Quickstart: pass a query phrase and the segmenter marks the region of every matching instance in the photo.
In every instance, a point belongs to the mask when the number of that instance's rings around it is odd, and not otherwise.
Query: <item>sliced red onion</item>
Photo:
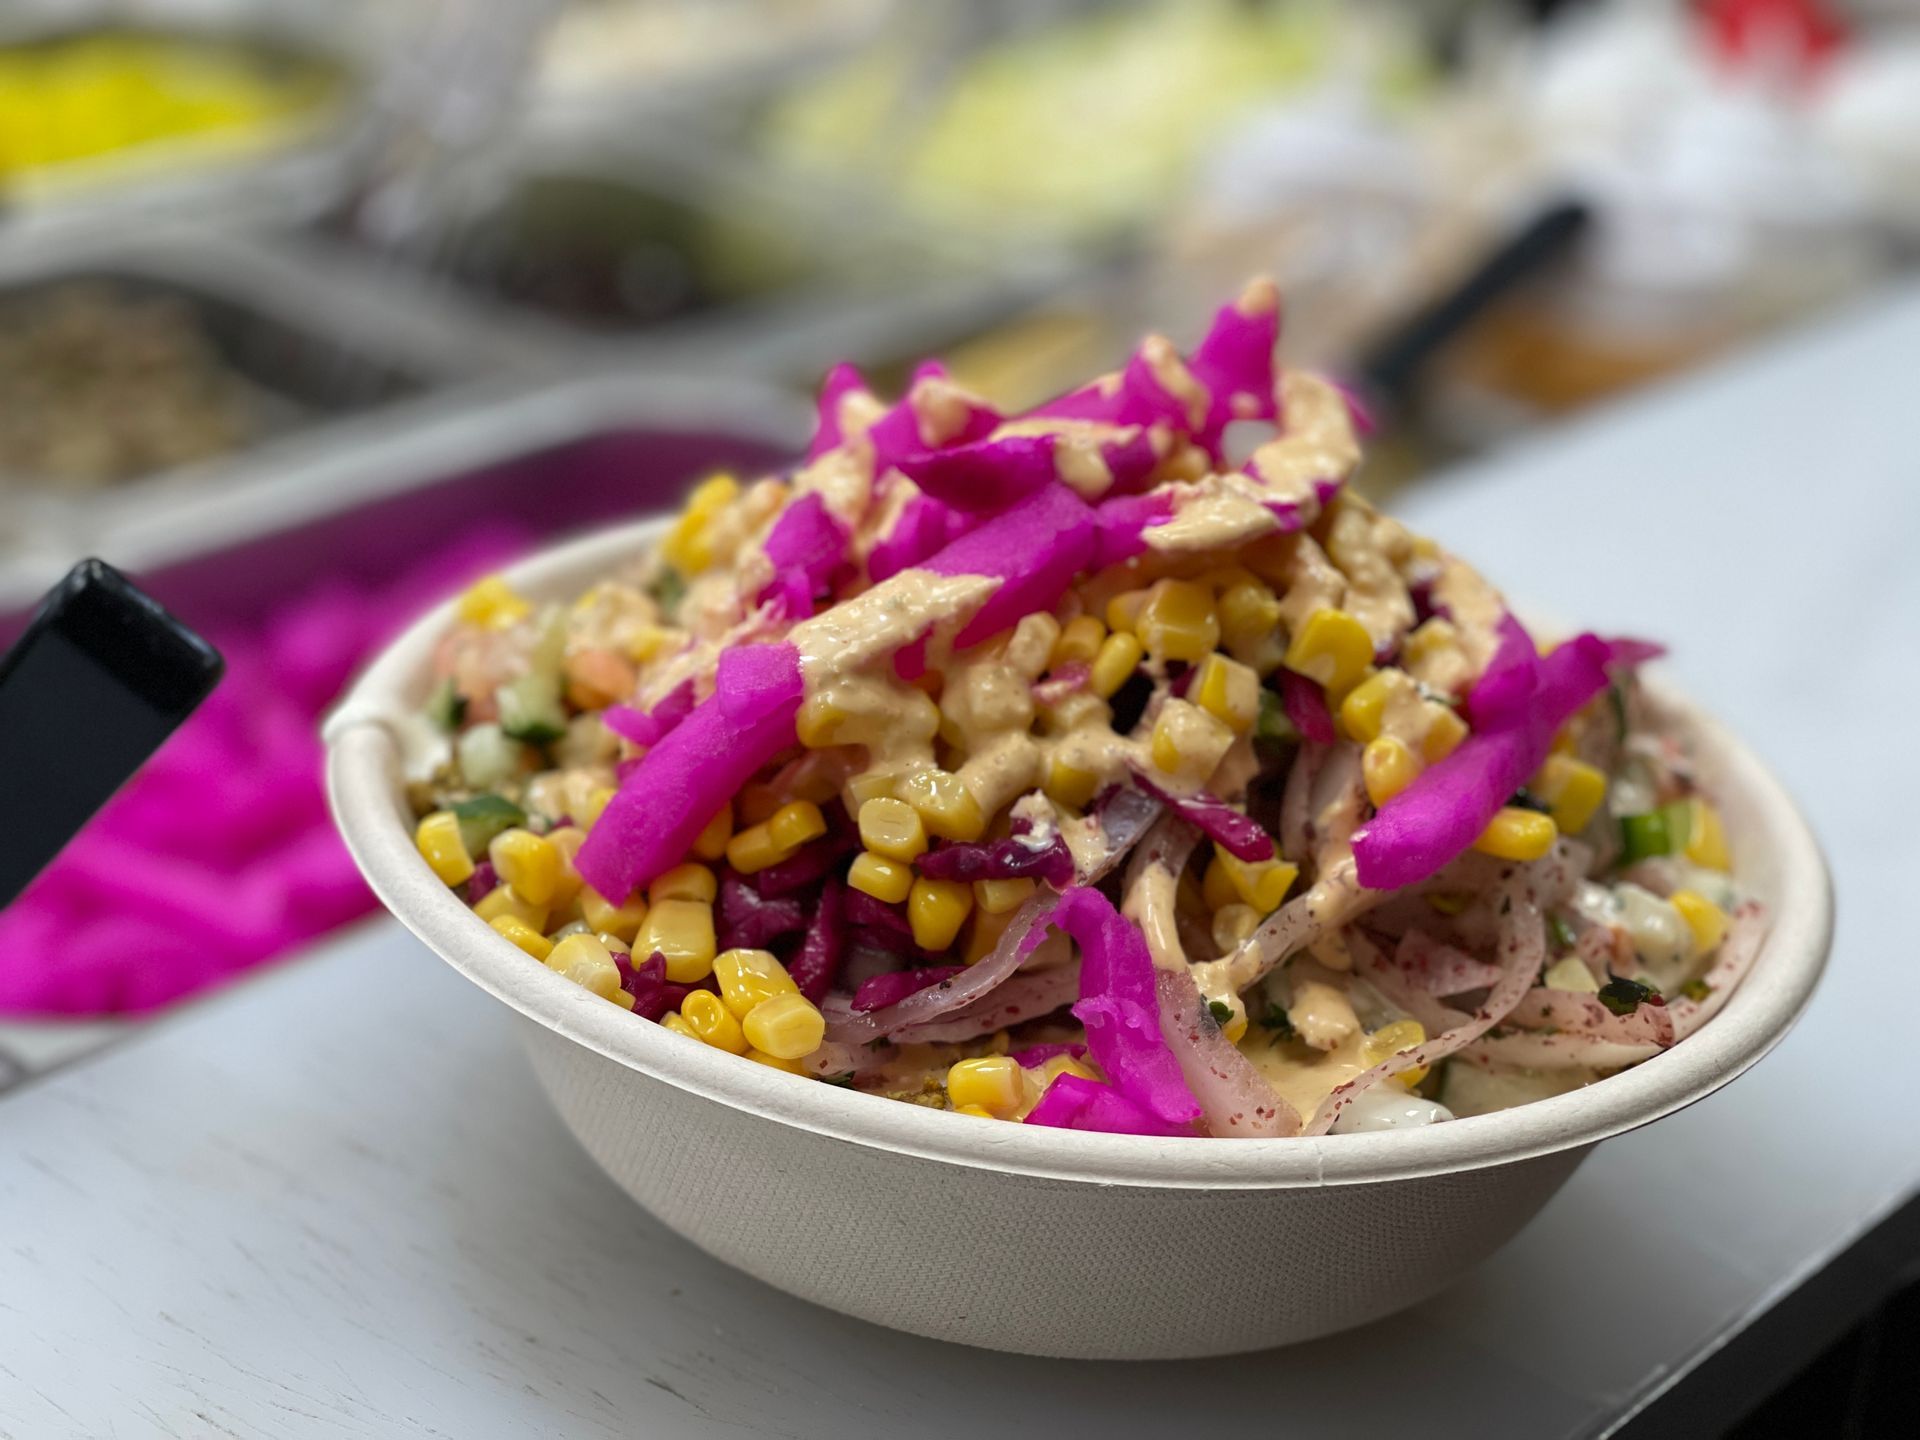
[[[1735,908],[1712,965],[1701,978],[1708,988],[1705,996],[1697,1000],[1682,998],[1671,1001],[1669,1005],[1678,1037],[1685,1038],[1713,1018],[1752,967],[1767,934],[1768,918],[1765,908],[1758,901],[1748,900]]]
[[[1191,1092],[1200,1103],[1210,1135],[1223,1138],[1279,1138],[1298,1134],[1301,1122],[1296,1110],[1268,1084],[1246,1057],[1227,1040],[1188,972],[1157,970],[1154,978],[1161,1032]]]
[[[1636,1065],[1661,1053],[1663,1047],[1650,1043],[1628,1044],[1606,1041],[1587,1035],[1530,1032],[1482,1036],[1455,1054],[1452,1062],[1485,1065],[1490,1063],[1542,1071],[1576,1068],[1610,1071]]]
[[[1041,706],[1053,705],[1084,688],[1091,675],[1091,668],[1086,662],[1072,661],[1059,666],[1046,677],[1032,686],[1032,692],[1035,703]]]
[[[1017,974],[971,1005],[928,1022],[893,1032],[893,1040],[898,1044],[921,1043],[960,1043],[1047,1016],[1074,1002],[1079,992],[1080,964],[1076,961],[1053,969]]]
[[[1564,1032],[1620,1044],[1650,1043],[1665,1048],[1675,1040],[1675,1020],[1667,1004],[1641,1003],[1626,1015],[1616,1015],[1593,994],[1537,986],[1526,993],[1502,1023],[1526,1029]]]
[[[1136,767],[1135,780],[1141,788],[1240,860],[1251,863],[1273,860],[1276,853],[1272,838],[1251,818],[1232,809],[1216,797],[1204,791],[1188,796],[1175,795],[1162,788]]]
[[[1425,993],[1438,996],[1457,995],[1490,987],[1498,981],[1502,972],[1499,967],[1480,960],[1460,949],[1440,942],[1417,928],[1402,936],[1393,957],[1393,965],[1408,985]]]
[[[1418,1021],[1428,1034],[1441,1034],[1465,1022],[1468,1016],[1444,1004],[1430,992],[1412,984],[1396,964],[1390,962],[1370,937],[1354,926],[1346,931],[1344,937],[1357,970],[1389,1003]]]

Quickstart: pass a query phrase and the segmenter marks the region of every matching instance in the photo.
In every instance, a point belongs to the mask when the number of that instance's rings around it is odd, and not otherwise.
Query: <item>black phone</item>
[[[225,665],[219,653],[108,564],[92,558],[81,562],[42,599],[20,639],[0,659],[0,907],[10,902],[214,689]]]

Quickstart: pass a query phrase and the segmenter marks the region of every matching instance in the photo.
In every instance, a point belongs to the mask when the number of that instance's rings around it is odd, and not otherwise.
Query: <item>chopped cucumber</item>
[[[525,825],[527,817],[520,807],[499,794],[488,793],[455,803],[451,808],[457,820],[463,842],[470,856],[480,856],[495,837],[508,829]]]
[[[460,774],[466,784],[477,789],[490,789],[503,783],[518,772],[523,754],[521,744],[507,736],[498,724],[488,723],[473,727],[462,734],[456,743],[456,757]]]
[[[467,705],[466,698],[459,693],[450,677],[437,687],[426,702],[424,713],[429,721],[442,731],[450,734],[457,731],[465,716]]]
[[[1641,814],[1622,816],[1620,821],[1623,850],[1622,863],[1631,864],[1641,859],[1668,855],[1674,850],[1666,811],[1655,810]]]
[[[539,745],[551,744],[566,735],[567,718],[559,698],[557,686],[544,676],[532,672],[496,691],[501,731],[516,740]]]

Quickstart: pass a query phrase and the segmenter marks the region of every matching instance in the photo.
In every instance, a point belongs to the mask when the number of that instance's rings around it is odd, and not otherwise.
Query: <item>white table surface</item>
[[[499,1009],[386,922],[362,928],[322,952],[0,1100],[0,1435],[485,1436],[1157,1436],[1203,1421],[1290,1435],[1580,1435],[1605,1433],[1920,1191],[1920,1138],[1909,1101],[1920,976],[1894,902],[1917,874],[1910,807],[1920,772],[1906,718],[1920,712],[1912,639],[1920,626],[1920,288],[1726,371],[1650,397],[1428,488],[1404,508],[1410,517],[1487,564],[1512,593],[1548,611],[1670,640],[1678,679],[1741,726],[1802,799],[1829,849],[1842,898],[1836,961],[1810,1014],[1776,1054],[1728,1090],[1685,1113],[1602,1147],[1520,1239],[1465,1282],[1416,1311],[1341,1338],[1243,1359],[1160,1366],[1034,1362],[899,1336],[804,1305],[726,1269],[665,1232],[599,1174],[544,1106]]]

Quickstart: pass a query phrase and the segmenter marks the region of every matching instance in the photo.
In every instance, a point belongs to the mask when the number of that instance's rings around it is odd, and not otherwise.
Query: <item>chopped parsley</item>
[[[1621,1016],[1631,1015],[1641,1004],[1663,1005],[1665,1001],[1660,992],[1652,987],[1625,977],[1614,976],[1598,991],[1598,997],[1611,1013]]]
[[[1208,1011],[1214,1021],[1223,1027],[1232,1019],[1233,1013],[1232,1007],[1226,1002],[1217,999],[1208,1001],[1207,1006]]]
[[[1286,1009],[1270,1001],[1267,1009],[1260,1022],[1263,1028],[1270,1032],[1270,1043],[1275,1043],[1296,1038],[1295,1028]]]
[[[687,590],[686,580],[677,570],[669,566],[663,566],[647,588],[648,592],[660,606],[666,617],[674,619]]]

